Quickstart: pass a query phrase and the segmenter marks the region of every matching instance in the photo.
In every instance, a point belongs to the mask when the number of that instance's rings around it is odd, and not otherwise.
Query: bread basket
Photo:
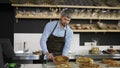
[[[53,63],[55,63],[57,65],[61,64],[65,64],[69,62],[69,58],[66,56],[55,56],[53,59]]]

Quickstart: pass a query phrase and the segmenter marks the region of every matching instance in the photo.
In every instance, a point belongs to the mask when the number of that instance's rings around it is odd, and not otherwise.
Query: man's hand
[[[47,59],[53,59],[53,57],[54,57],[52,53],[46,53]]]

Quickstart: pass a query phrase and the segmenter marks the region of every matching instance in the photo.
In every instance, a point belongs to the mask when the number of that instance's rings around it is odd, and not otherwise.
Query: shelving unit
[[[116,20],[116,21],[119,21],[120,20],[120,7],[107,7],[107,6],[74,6],[74,5],[35,5],[35,4],[12,4],[13,7],[16,7],[16,10],[19,10],[19,8],[49,8],[49,9],[52,9],[53,8],[53,9],[59,9],[59,8],[61,9],[62,8],[62,9],[65,9],[66,8],[74,9],[74,12],[76,9],[80,9],[82,11],[82,9],[84,9],[89,11],[89,10],[92,10],[92,12],[89,12],[91,15],[88,16],[88,14],[85,13],[84,11],[83,13],[85,14],[84,16],[80,14],[78,14],[78,16],[76,16],[77,14],[75,13],[73,14],[72,19],[85,19],[85,20]],[[57,13],[55,12],[54,11],[52,12],[52,11],[48,11],[47,14],[45,12],[40,12],[40,13],[36,14],[36,11],[34,11],[34,15],[33,12],[31,13],[32,10],[28,12],[29,14],[27,15],[18,14],[17,12],[15,17],[16,19],[20,19],[21,18],[21,19],[59,19],[60,16],[60,13]],[[107,30],[102,30],[102,29],[91,29],[91,30],[77,30],[75,29],[75,30],[73,30],[74,32],[120,32],[120,29],[107,29]],[[95,16],[94,16],[95,13],[98,13],[96,11],[93,11],[93,10],[100,10],[100,11],[103,11],[103,14],[101,14],[100,13]],[[106,11],[103,11],[103,10],[110,10],[111,14],[109,14],[110,15],[106,14],[106,15],[108,15],[108,16],[104,16],[105,14],[104,13],[106,13]],[[115,12],[113,10],[115,10]],[[113,14],[112,12],[114,12]],[[117,12],[116,14],[115,12]],[[113,15],[115,15],[114,17]],[[23,13],[21,12],[21,13]],[[104,15],[102,16],[102,15]],[[112,16],[110,17],[110,16]],[[112,11],[111,10],[112,10]],[[79,11],[80,12],[80,11]],[[108,16],[109,16],[109,17]]]

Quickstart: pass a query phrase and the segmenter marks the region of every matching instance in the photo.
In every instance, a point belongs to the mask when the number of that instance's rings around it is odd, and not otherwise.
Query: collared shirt
[[[68,51],[69,51],[72,38],[73,34],[73,32],[69,26],[67,24],[67,27],[61,28],[60,25],[60,21],[52,21],[52,22],[47,23],[45,27],[41,38],[40,43],[43,53],[49,52],[48,51],[47,46],[46,41],[47,43],[48,38],[53,30],[56,24],[57,24],[57,26],[54,31],[53,34],[54,36],[63,37],[64,37],[65,33],[65,29],[66,31],[65,44],[64,46],[62,55],[68,56],[66,55],[68,55]],[[58,22],[58,24],[56,23]]]

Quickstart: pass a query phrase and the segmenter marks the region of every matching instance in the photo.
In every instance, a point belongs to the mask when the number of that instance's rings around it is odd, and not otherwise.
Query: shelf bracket
[[[105,35],[106,33],[107,32],[102,33]]]
[[[99,22],[102,20],[98,19]]]
[[[18,23],[18,19],[16,19],[16,23]]]
[[[15,8],[18,9],[18,7]]]
[[[92,24],[92,19],[90,19],[90,24]]]
[[[50,19],[50,23],[52,20],[53,19]]]
[[[95,32],[95,34],[98,34],[98,32]]]

